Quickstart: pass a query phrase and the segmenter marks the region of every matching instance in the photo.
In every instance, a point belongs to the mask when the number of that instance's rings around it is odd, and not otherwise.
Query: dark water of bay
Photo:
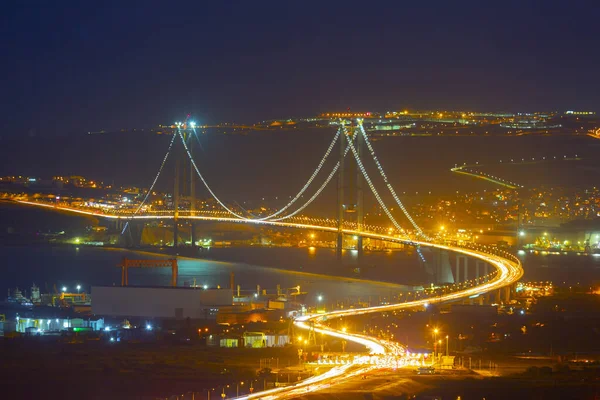
[[[0,246],[0,255],[3,261],[0,290],[17,287],[28,289],[35,282],[44,292],[55,284],[59,290],[64,286],[74,291],[77,284],[82,284],[82,290],[88,291],[92,285],[121,285],[121,269],[116,267],[123,257],[134,258],[169,258],[167,256],[117,249],[106,249],[86,247],[16,246]],[[309,293],[307,302],[321,294],[326,299],[333,301],[345,299],[363,299],[396,296],[402,291],[411,289],[399,285],[360,281],[350,278],[322,275],[328,272],[322,269],[322,274],[280,270],[239,262],[230,262],[179,258],[178,284],[193,283],[210,287],[229,287],[230,273],[234,273],[236,285],[241,285],[242,291],[246,293],[256,290],[257,285],[273,294],[279,283],[283,289],[301,285],[301,290]],[[129,285],[169,286],[171,275],[170,268],[163,269],[129,270]],[[284,252],[289,262],[302,259],[301,253],[306,249],[265,249],[265,255]],[[234,258],[243,258],[248,249],[240,248],[220,249]],[[313,255],[318,259],[320,255]]]
[[[392,285],[356,282],[352,277],[359,277],[397,284],[392,293],[396,294],[401,288],[398,284],[421,283],[423,275],[419,267],[414,253],[400,252],[373,252],[366,255],[362,264],[367,266],[366,271],[360,277],[352,270],[357,264],[355,251],[345,251],[342,265],[337,262],[334,250],[325,248],[254,248],[233,247],[229,248],[212,248],[196,255],[199,259],[180,258],[178,284],[193,283],[214,287],[218,285],[229,287],[230,272],[234,272],[236,284],[240,284],[243,290],[256,290],[257,285],[270,291],[274,291],[279,283],[283,289],[301,285],[302,290],[311,293],[331,294],[337,298],[368,296],[389,296]],[[33,243],[42,233],[66,231],[72,236],[94,223],[90,218],[8,203],[0,203],[0,257],[3,261],[1,269],[0,290],[17,287],[28,288],[35,282],[44,292],[46,284],[52,289],[52,285],[72,287],[80,283],[85,289],[95,285],[119,285],[121,281],[120,269],[115,266],[124,258],[152,258],[169,256],[117,249],[113,250],[83,246],[53,246],[42,243]],[[154,269],[150,270],[130,270],[129,281],[131,285],[170,285],[170,269]],[[18,244],[10,241],[14,236],[19,238]]]
[[[528,253],[520,257],[524,266],[525,273],[522,280],[529,281],[550,281],[559,286],[584,286],[600,283],[600,257],[591,255],[577,255],[573,254],[565,255],[543,255],[539,254],[537,255]]]

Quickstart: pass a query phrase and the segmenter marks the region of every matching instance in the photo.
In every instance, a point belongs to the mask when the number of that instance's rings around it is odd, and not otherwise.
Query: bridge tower
[[[364,221],[364,202],[363,177],[360,169],[356,164],[355,187],[355,195],[357,229],[360,233],[363,229]],[[364,138],[362,134],[362,120],[358,123],[361,125],[358,130],[358,134],[356,136],[356,147],[358,158],[362,161],[364,149]],[[357,239],[357,244],[358,256],[360,260],[363,253],[363,237],[359,235]]]
[[[196,200],[195,185],[196,174],[194,172],[193,166],[190,159],[190,214],[195,215]],[[196,230],[195,232],[196,225],[194,220],[190,220],[190,225],[191,245],[194,250],[196,246]],[[193,148],[194,140],[190,140],[188,146],[191,155],[193,156]],[[190,137],[192,136],[190,133]]]
[[[344,221],[347,214],[355,214],[355,218],[358,231],[362,231],[364,223],[364,200],[363,179],[362,172],[355,161],[350,161],[350,163],[345,163],[346,145],[348,141],[352,141],[356,149],[358,158],[362,159],[364,144],[364,139],[361,133],[360,126],[355,126],[353,122],[340,137],[340,145],[337,196],[338,220],[338,230],[336,251],[337,259],[341,261],[344,241],[343,233],[342,233]],[[363,238],[359,235],[356,240],[356,244],[359,258],[363,255]],[[346,186],[348,186],[349,197],[345,190]],[[362,120],[357,123],[362,124]],[[353,156],[350,160],[354,160]]]
[[[175,161],[173,203],[174,207],[173,230],[173,247],[178,247],[179,233],[179,208],[181,196],[187,192],[184,182],[183,189],[180,185],[180,181],[183,177],[185,182],[186,169],[186,165],[184,161],[188,157],[180,157],[177,146],[173,149]],[[195,188],[195,176],[194,169],[191,159],[189,165],[190,180],[189,183],[190,214],[194,215],[196,203]],[[193,156],[193,140],[192,131],[188,129],[185,123],[181,131],[184,141],[186,141],[189,152]],[[195,223],[192,219],[190,222],[191,238],[192,247],[195,247],[196,240]],[[177,132],[173,134],[179,134]]]
[[[343,224],[345,211],[344,202],[344,176],[345,162],[344,164],[346,141],[346,135],[342,130],[340,137],[339,169],[338,172],[337,200],[338,216],[338,227],[336,251],[337,260],[341,261],[342,257],[343,243]]]
[[[176,248],[178,247],[178,232],[179,200],[180,195],[179,190],[180,168],[180,161],[178,157],[175,157],[175,172],[174,170],[175,176],[174,182],[173,203],[174,207],[173,230],[173,247]]]

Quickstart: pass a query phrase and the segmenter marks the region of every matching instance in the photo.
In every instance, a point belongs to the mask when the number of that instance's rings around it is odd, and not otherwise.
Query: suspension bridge
[[[173,246],[178,247],[178,227],[181,220],[191,224],[192,247],[195,243],[194,223],[198,221],[228,222],[328,232],[337,235],[336,246],[338,257],[341,257],[345,234],[357,237],[357,249],[360,255],[363,247],[363,237],[405,244],[418,248],[429,248],[435,251],[456,254],[457,262],[453,290],[437,294],[433,297],[397,304],[330,312],[316,315],[307,315],[296,319],[295,325],[299,328],[340,338],[366,346],[374,357],[335,367],[323,374],[310,378],[291,387],[278,388],[257,393],[243,398],[292,398],[300,394],[324,389],[332,384],[376,368],[406,365],[408,353],[405,347],[399,344],[354,333],[347,333],[325,326],[324,321],[334,318],[421,307],[431,304],[462,300],[493,292],[500,294],[501,289],[509,287],[518,281],[524,272],[519,259],[504,251],[491,247],[448,245],[431,239],[412,217],[396,193],[375,152],[361,119],[351,121],[340,120],[338,129],[317,166],[298,192],[282,207],[266,215],[253,215],[242,208],[229,205],[217,195],[201,172],[194,158],[193,144],[197,137],[195,124],[186,122],[178,123],[157,173],[142,200],[133,210],[100,209],[84,204],[67,204],[56,202],[17,200],[24,203],[115,220],[121,229],[122,236],[135,243],[139,226],[151,220],[173,220]],[[191,200],[189,209],[180,208],[180,158],[175,158],[175,174],[172,210],[154,210],[149,200],[169,158],[178,151],[183,153],[193,172],[189,187]],[[337,219],[313,218],[301,214],[335,179],[337,187]],[[367,225],[364,220],[364,193],[368,187],[384,214],[394,226],[395,234],[387,227]],[[373,162],[388,194],[402,213],[407,229],[398,221],[376,187],[365,166],[369,157]],[[195,209],[195,180],[199,180],[221,210],[207,212]],[[329,157],[333,157],[336,152],[337,160],[320,184],[315,183]],[[476,278],[468,280],[466,257],[478,260]],[[494,272],[479,276],[479,262],[492,267]],[[463,258],[464,273],[462,282],[458,282],[459,258]],[[313,192],[306,200],[302,200],[311,187]],[[348,163],[354,167],[349,175]]]

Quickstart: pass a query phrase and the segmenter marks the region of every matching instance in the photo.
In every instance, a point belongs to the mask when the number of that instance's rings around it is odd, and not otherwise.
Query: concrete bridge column
[[[486,263],[483,262],[478,260],[476,263],[476,268],[475,270],[476,278],[480,278],[482,271],[484,275],[485,273],[486,267]]]
[[[173,220],[173,246],[174,248],[178,247],[178,222],[177,218]]]
[[[459,259],[457,257],[456,263],[454,277],[454,282],[457,283],[460,281],[460,267],[458,263],[459,263]]]
[[[507,305],[510,301],[511,295],[511,286],[507,286],[503,288],[504,292],[504,300]]]
[[[190,223],[191,237],[191,242],[192,248],[196,249],[196,229],[195,231],[196,226],[194,225],[196,225],[194,221],[191,221]]]
[[[432,248],[434,249],[430,249],[425,248],[421,250],[426,260],[423,264],[423,268],[429,277],[429,283],[438,284],[447,284],[456,282],[450,261],[450,256],[448,251]]]
[[[462,255],[458,254],[456,256],[456,264],[455,268],[456,272],[455,277],[455,282],[466,281],[468,277],[467,275],[468,261],[466,257]],[[463,276],[461,281],[460,270],[461,265],[463,265]]]
[[[342,257],[343,243],[343,235],[342,233],[338,233],[337,237],[336,250],[336,254],[337,260],[341,261]]]

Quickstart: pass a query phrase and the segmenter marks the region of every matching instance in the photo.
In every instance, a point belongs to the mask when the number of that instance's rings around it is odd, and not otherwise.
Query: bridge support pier
[[[336,257],[338,261],[341,261],[342,260],[343,240],[343,235],[342,233],[338,233],[337,237],[336,248]]]
[[[176,248],[179,246],[178,240],[179,232],[178,226],[179,224],[177,219],[174,219],[173,222],[173,247]]]
[[[194,250],[196,247],[196,240],[197,242],[196,235],[196,223],[193,221],[190,222],[191,240],[191,245]]]
[[[486,263],[478,260],[476,262],[476,266],[475,270],[476,278],[480,278],[482,271],[484,275],[487,268],[486,267]]]
[[[178,218],[179,202],[180,192],[179,188],[180,170],[180,160],[176,158],[175,161],[175,175],[174,184],[173,199],[174,207],[173,230],[173,247],[176,248],[178,247]]]
[[[468,261],[467,257],[459,254],[456,255],[456,260],[454,281],[457,282],[464,281],[468,280]],[[461,281],[460,271],[460,267],[463,266],[463,277]]]
[[[438,249],[426,249],[420,249],[425,257],[431,260],[423,262],[425,271],[430,277],[430,283],[437,285],[457,282],[453,276],[449,254],[447,251]]]
[[[511,295],[511,287],[510,285],[503,288],[504,292],[504,300],[505,304],[506,304],[510,303]]]
[[[499,289],[497,289],[495,293],[495,301],[497,304],[501,304],[503,299],[502,300],[503,289],[501,288]]]

